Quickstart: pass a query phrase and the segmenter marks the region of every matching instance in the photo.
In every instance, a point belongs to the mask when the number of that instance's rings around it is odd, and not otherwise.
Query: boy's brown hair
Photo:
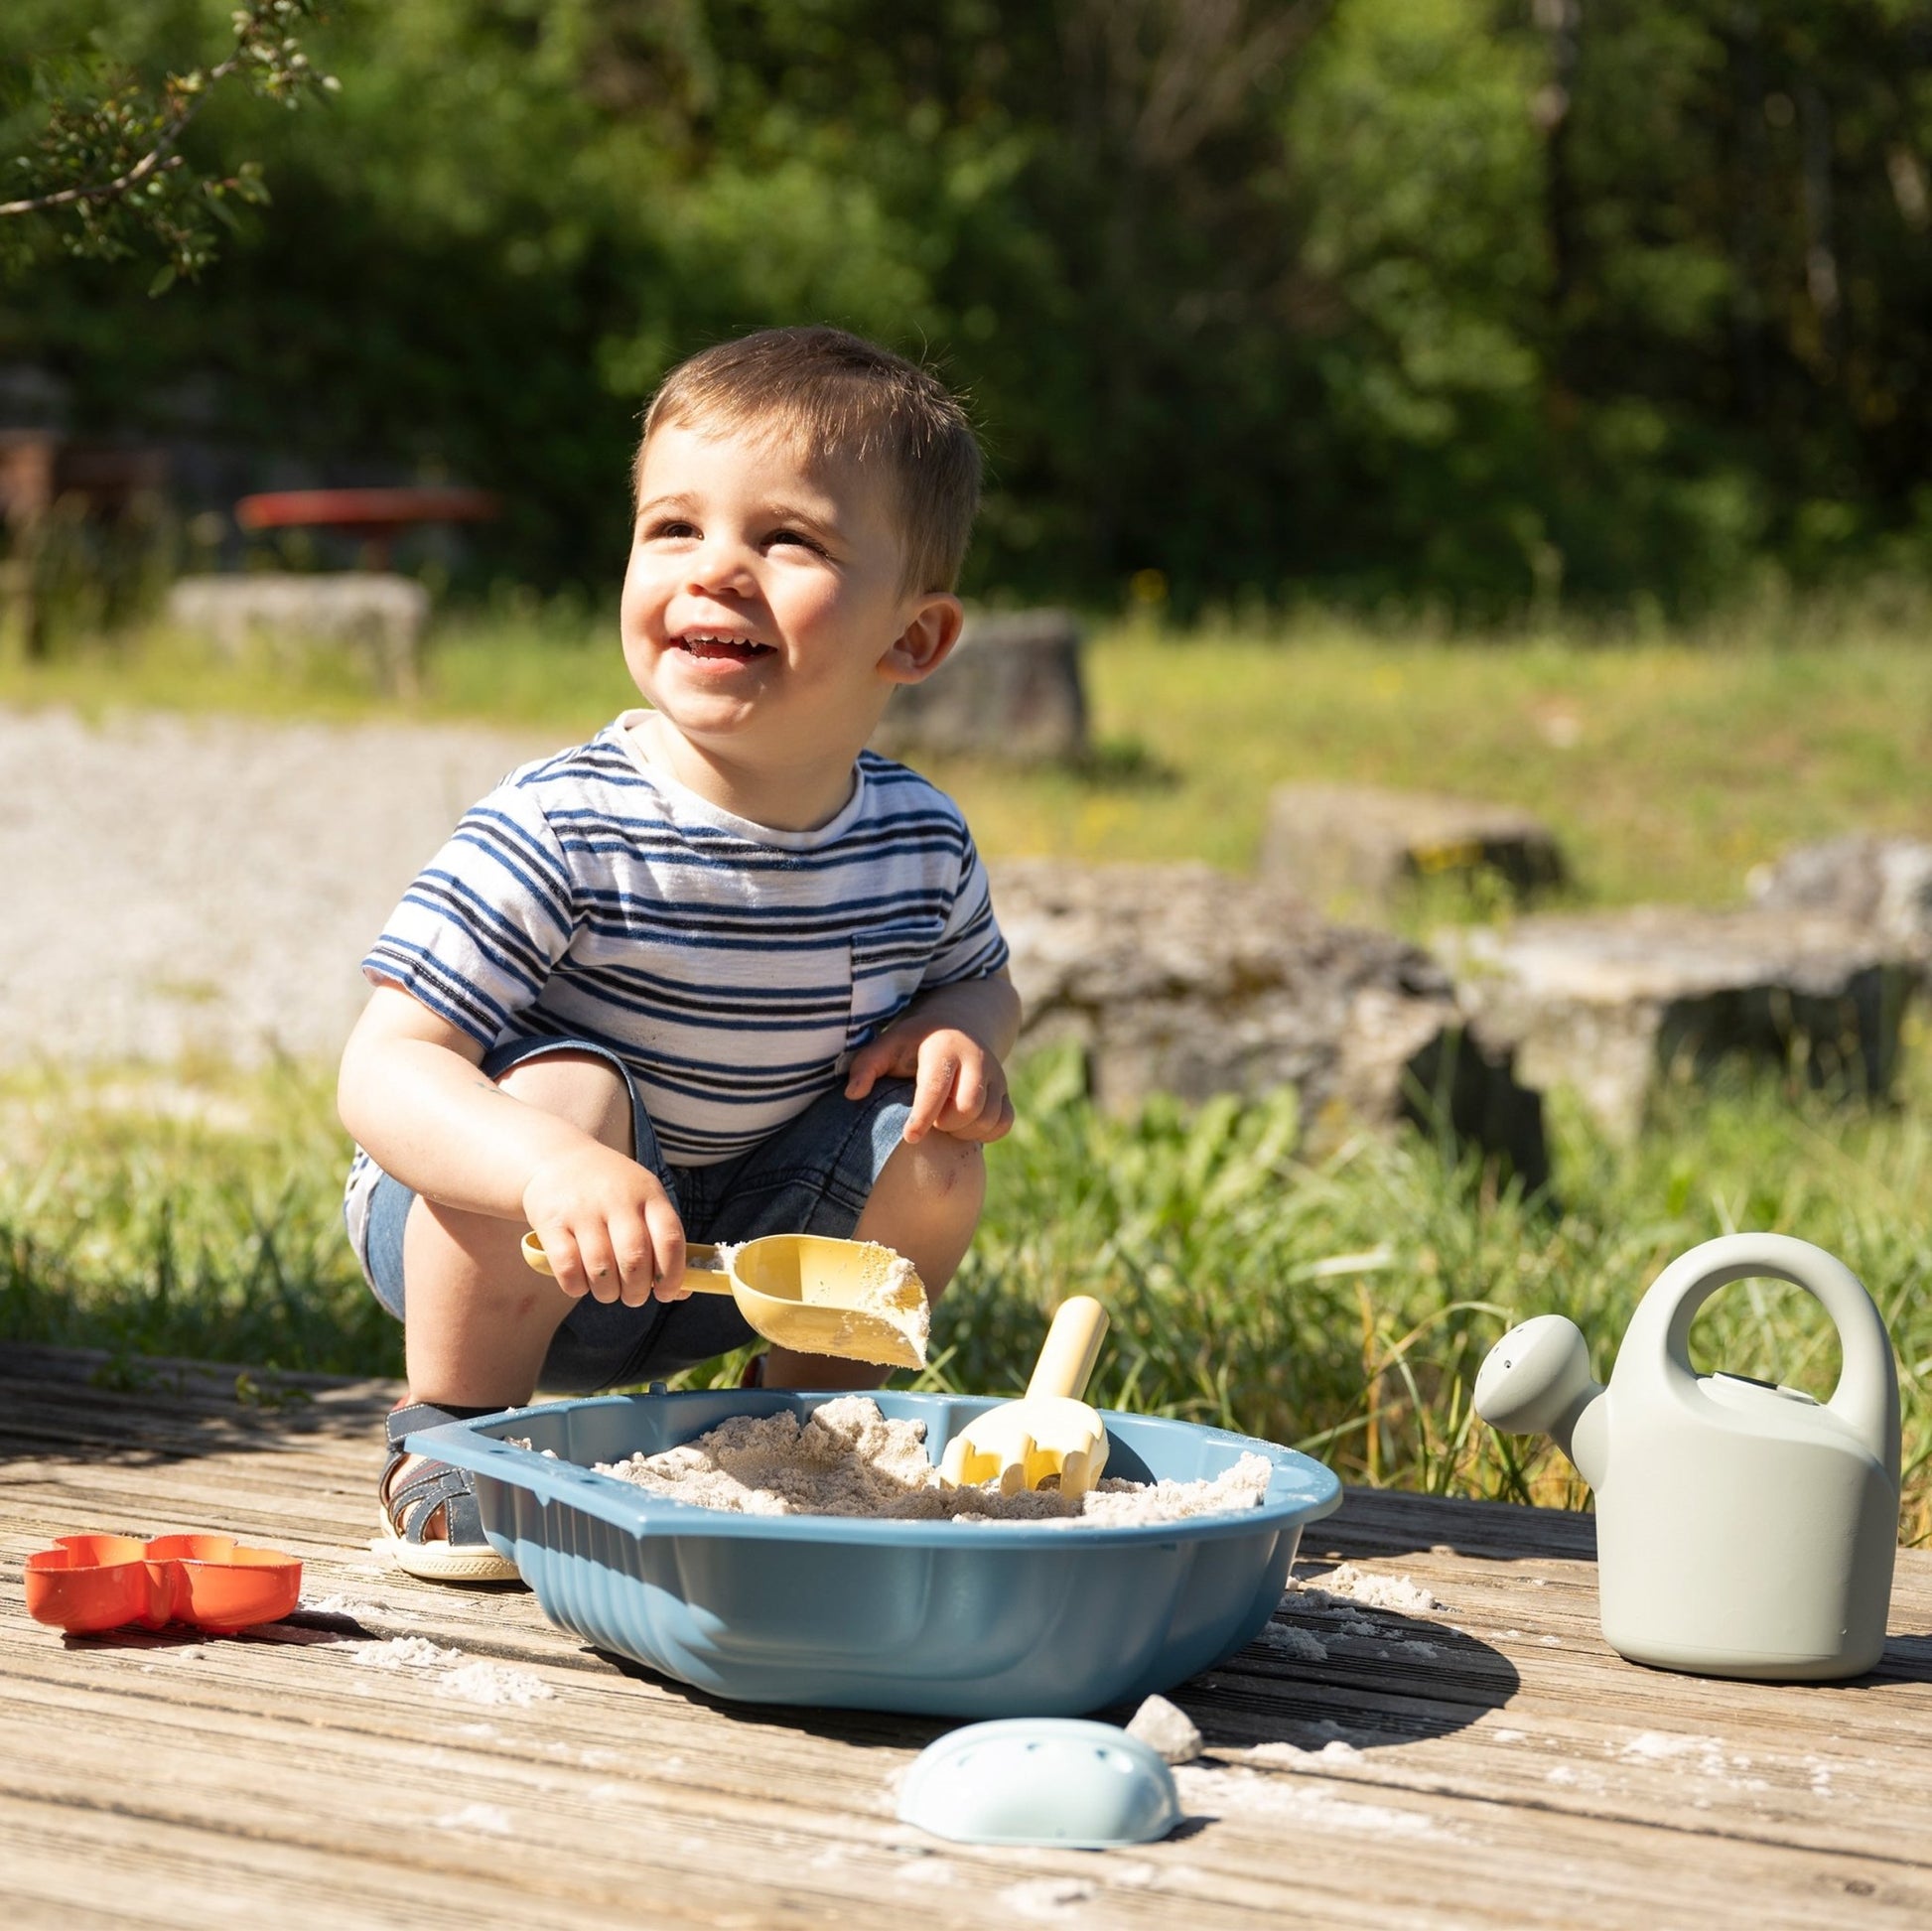
[[[908,591],[950,591],[956,583],[978,504],[982,457],[964,405],[930,371],[848,332],[825,326],[769,329],[703,350],[671,370],[647,407],[633,473],[633,494],[641,474],[643,451],[655,429],[676,425],[739,430],[760,421],[796,438],[815,455],[886,464],[896,478],[895,507],[905,550],[902,586]]]

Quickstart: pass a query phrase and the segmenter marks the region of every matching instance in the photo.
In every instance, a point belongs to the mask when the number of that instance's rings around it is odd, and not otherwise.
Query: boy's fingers
[[[579,1257],[590,1295],[601,1304],[614,1304],[621,1298],[623,1285],[607,1229],[598,1226],[584,1228],[578,1235]]]
[[[913,1141],[924,1137],[938,1119],[950,1095],[959,1065],[956,1055],[944,1054],[921,1062],[917,1075],[910,1116],[903,1132],[904,1140]]]
[[[974,1117],[946,1130],[955,1137],[972,1143],[986,1143],[1001,1137],[1010,1121],[1004,1120],[1000,1108],[991,1106]]]
[[[957,1062],[958,1070],[951,1092],[951,1109],[962,1122],[974,1122],[985,1110],[989,1098],[983,1063],[963,1059]]]
[[[968,1055],[959,1061],[959,1071],[948,1105],[943,1109],[938,1123],[945,1131],[970,1139],[994,1138],[1002,1130],[998,1123],[1006,1098],[1006,1083],[996,1063]]]
[[[856,1100],[868,1096],[880,1077],[889,1075],[895,1070],[899,1056],[890,1039],[882,1036],[858,1048],[849,1063],[845,1096]]]
[[[571,1299],[581,1299],[588,1292],[589,1282],[578,1253],[576,1242],[565,1229],[561,1227],[540,1233],[540,1240],[549,1270],[559,1289]]]
[[[983,1143],[999,1140],[1012,1128],[1016,1115],[1010,1096],[1002,1089],[996,1094],[990,1091],[978,1113],[968,1128],[962,1130],[962,1137]]]
[[[613,1249],[620,1276],[621,1300],[628,1307],[641,1306],[650,1300],[657,1269],[650,1232],[642,1215],[619,1221],[613,1228]]]
[[[690,1290],[682,1284],[686,1261],[686,1243],[681,1218],[667,1198],[656,1198],[647,1204],[644,1212],[654,1255],[655,1281],[648,1292],[657,1300],[668,1303],[688,1298]]]

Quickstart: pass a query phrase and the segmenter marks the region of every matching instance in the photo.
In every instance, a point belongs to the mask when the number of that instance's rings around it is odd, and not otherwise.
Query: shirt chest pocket
[[[855,934],[850,941],[852,985],[847,1040],[848,1052],[867,1042],[897,1016],[918,989],[937,948],[944,926],[943,916],[936,914],[896,921]]]

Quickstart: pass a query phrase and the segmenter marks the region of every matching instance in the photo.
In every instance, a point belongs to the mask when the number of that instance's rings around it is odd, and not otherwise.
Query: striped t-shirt
[[[573,1037],[607,1045],[633,1071],[666,1159],[676,1166],[707,1166],[749,1150],[842,1081],[851,1052],[893,1020],[918,991],[992,975],[1007,962],[983,868],[957,806],[916,772],[868,751],[859,756],[851,798],[831,822],[803,833],[767,829],[715,807],[642,761],[626,732],[648,713],[629,711],[586,744],[519,767],[462,818],[449,841],[412,884],[361,965],[371,983],[397,986],[485,1048],[526,1037]],[[357,1249],[377,1170],[358,1152],[345,1204]]]

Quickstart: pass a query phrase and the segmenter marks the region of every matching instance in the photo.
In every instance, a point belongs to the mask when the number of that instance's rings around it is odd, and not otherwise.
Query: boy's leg
[[[934,1131],[917,1143],[901,1143],[885,1164],[850,1237],[889,1246],[913,1264],[932,1304],[937,1304],[970,1245],[984,1201],[986,1181],[983,1148]],[[773,1345],[765,1355],[763,1385],[774,1388],[873,1388],[891,1372],[886,1367],[845,1359],[801,1354]]]
[[[488,1411],[517,1405],[531,1398],[555,1330],[578,1304],[524,1264],[520,1249],[522,1223],[454,1209],[417,1196],[402,1230],[408,1405],[427,1404],[442,1410]],[[498,1086],[520,1100],[563,1117],[608,1145],[632,1154],[635,1131],[630,1088],[611,1064],[590,1054],[561,1051],[516,1063],[496,1077]],[[392,1456],[379,1488],[386,1509],[402,1484],[426,1464],[422,1456]],[[439,1502],[415,1531],[426,1544],[448,1539],[446,1512]]]
[[[444,1406],[510,1407],[530,1399],[553,1334],[576,1303],[523,1262],[519,1248],[524,1224],[451,1208],[417,1197],[403,1234],[406,1288],[405,1346],[410,1399]],[[628,1087],[611,1065],[591,1055],[564,1051],[518,1062],[498,1077],[497,1086],[523,1102],[562,1117],[604,1143],[629,1155],[633,1150],[633,1112]]]

